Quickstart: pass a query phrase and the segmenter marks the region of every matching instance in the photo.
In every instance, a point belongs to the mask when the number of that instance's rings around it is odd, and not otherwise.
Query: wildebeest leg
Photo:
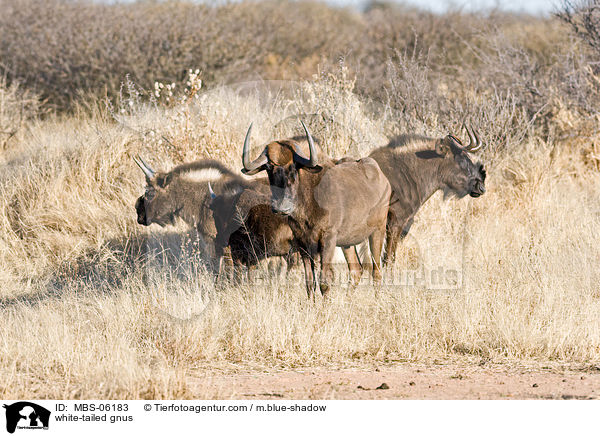
[[[384,252],[383,262],[384,266],[392,265],[392,267],[395,263],[398,245],[407,235],[414,221],[414,217],[410,217],[402,226],[397,220],[388,221],[386,228],[386,248]]]
[[[356,246],[355,245],[355,250],[359,259],[363,273],[367,270],[371,275],[373,264],[372,266],[372,261],[370,257],[370,247],[367,238],[364,242]]]
[[[385,234],[386,234],[385,221],[384,224],[378,229],[373,232],[369,238],[370,247],[372,255],[373,261],[373,268],[372,273],[373,279],[375,283],[380,283],[382,278],[381,265],[381,256]]]
[[[282,276],[284,268],[284,264],[287,265],[284,261],[283,257],[275,256],[274,257],[268,258],[266,262],[267,264],[267,271],[268,273],[267,280],[274,278],[280,280]]]
[[[320,286],[321,294],[326,298],[333,280],[334,274],[332,261],[335,253],[336,243],[336,239],[334,234],[329,234],[324,237],[322,241],[321,263]]]
[[[258,278],[259,268],[257,263],[253,262],[247,265],[248,282],[252,285],[256,283]]]
[[[219,246],[215,246],[214,252],[209,259],[209,264],[213,274],[216,274],[216,280],[219,281],[223,273],[223,267],[222,265],[224,261],[223,254],[223,248]]]
[[[402,228],[401,234],[400,236],[400,240],[402,240],[405,238],[409,231],[414,221],[414,218],[412,217],[408,219]]]
[[[243,280],[244,271],[244,267],[247,266],[245,262],[242,259],[236,258],[234,260],[233,258],[233,263],[231,273],[231,279],[232,283],[237,284],[241,284]]]
[[[315,295],[316,282],[315,277],[315,263],[313,257],[306,253],[307,254],[302,253],[302,259],[304,264],[305,274],[305,281],[308,295],[309,299],[314,301]]]
[[[296,251],[291,253],[286,256],[287,266],[287,272],[289,273],[291,269],[293,269],[295,266],[300,264],[301,258],[300,252]]]
[[[354,246],[350,247],[342,248],[345,258],[347,262],[350,273],[350,277],[353,285],[356,286],[360,280],[362,272],[362,268],[359,260]]]
[[[391,265],[393,266],[395,262],[396,254],[397,249],[401,234],[401,230],[400,226],[396,223],[388,222],[386,229],[386,248],[383,261],[385,266]]]
[[[229,280],[233,279],[234,269],[234,262],[231,250],[229,246],[216,250],[215,256],[218,267],[218,274],[217,276],[218,280],[223,278]]]

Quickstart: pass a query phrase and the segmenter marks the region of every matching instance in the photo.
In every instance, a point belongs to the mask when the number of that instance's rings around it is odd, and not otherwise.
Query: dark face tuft
[[[135,207],[137,214],[137,222],[142,225],[149,225],[146,220],[146,211],[144,197],[146,196],[141,196],[136,200]]]
[[[173,208],[169,193],[164,189],[157,185],[155,181],[149,181],[147,185],[145,194],[137,199],[135,206],[137,214],[137,223],[147,226],[153,223],[163,226],[170,224],[174,224],[175,220],[175,211]]]
[[[297,198],[298,170],[294,162],[282,166],[269,163],[267,165],[267,171],[271,188],[272,197],[271,198],[271,207],[274,212],[288,215],[294,212]]]
[[[486,172],[482,163],[477,163],[477,171],[475,177],[470,178],[470,183],[471,183],[469,195],[476,198],[484,194],[486,190],[484,185],[486,176]]]

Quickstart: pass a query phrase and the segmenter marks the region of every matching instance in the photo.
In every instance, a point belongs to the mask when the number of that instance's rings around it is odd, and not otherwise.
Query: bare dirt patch
[[[313,368],[294,371],[266,372],[245,371],[229,374],[222,374],[205,377],[197,376],[197,382],[188,383],[196,397],[222,399],[600,399],[600,372],[592,370],[580,371],[572,370],[517,367],[513,368],[497,365],[435,365],[403,364],[391,367],[364,369],[335,369]]]

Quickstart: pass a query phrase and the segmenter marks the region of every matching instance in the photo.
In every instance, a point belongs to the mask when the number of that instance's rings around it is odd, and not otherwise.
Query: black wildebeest
[[[222,253],[224,247],[229,246],[234,265],[239,266],[243,265],[252,270],[261,259],[277,256],[285,259],[289,267],[295,262],[298,250],[286,215],[273,212],[271,205],[271,193],[267,177],[250,181],[234,179],[225,183],[221,190],[222,194],[215,194],[209,181],[208,187],[211,198],[210,206],[212,210],[217,232],[215,243],[216,253]],[[305,137],[298,136],[289,139],[299,144],[300,148],[308,151],[309,145]],[[319,141],[315,138],[314,143],[315,148],[324,161],[329,159],[319,146]],[[357,267],[353,264],[350,268]]]
[[[251,269],[262,259],[275,256],[283,256],[289,264],[294,251],[292,231],[289,226],[287,217],[272,212],[270,205],[270,195],[269,186],[263,180],[255,181],[241,181],[236,180],[228,183],[223,187],[221,194],[215,194],[209,181],[208,186],[211,195],[210,206],[212,211],[217,232],[215,240],[216,254],[222,253],[224,248],[228,246],[230,251],[233,264],[237,266],[245,266]]]
[[[467,195],[478,197],[485,192],[485,181],[486,173],[481,162],[473,163],[467,153],[479,150],[482,144],[476,132],[465,127],[471,142],[465,147],[457,137],[450,135],[440,139],[414,135],[404,135],[393,140],[387,145],[372,151],[370,155],[379,165],[391,184],[392,192],[388,216],[384,264],[394,264],[398,243],[408,232],[415,216],[422,204],[440,189],[461,198]]]
[[[251,161],[248,156],[249,142],[252,126],[248,129],[244,143],[242,155],[244,173],[251,175],[264,170],[268,175],[271,192],[271,206],[274,211],[288,216],[291,229],[301,252],[305,269],[305,277],[308,295],[313,298],[316,285],[315,257],[319,256],[321,260],[320,289],[325,297],[329,290],[333,276],[332,261],[336,245],[342,247],[349,263],[353,277],[361,274],[354,269],[359,265],[353,247],[369,238],[371,251],[374,260],[373,277],[375,281],[381,281],[380,258],[384,239],[391,188],[388,181],[375,161],[369,157],[354,162],[345,160],[337,164],[330,159],[320,160],[312,138],[306,127],[302,122],[309,146],[309,158],[305,157],[295,140],[283,140],[270,142],[255,160]]]
[[[206,243],[215,271],[223,256],[229,262],[252,267],[261,259],[272,256],[285,256],[289,258],[293,236],[286,217],[272,213],[270,206],[270,190],[266,179],[247,180],[231,171],[219,162],[212,160],[201,160],[180,165],[167,172],[156,172],[139,157],[135,161],[146,175],[146,193],[136,200],[137,222],[143,225],[157,224],[163,226],[175,223],[176,218],[180,218],[191,227],[195,228]]]
[[[212,160],[201,160],[176,166],[169,172],[158,172],[154,170],[144,161],[138,157],[135,161],[142,170],[146,178],[146,192],[138,198],[135,205],[138,223],[147,226],[153,223],[163,226],[175,223],[176,218],[180,218],[189,225],[198,228],[201,234],[214,237],[216,233],[211,211],[208,207],[208,201],[210,197],[206,182],[211,181],[214,189],[220,191],[227,182],[242,178],[231,171],[219,162]]]
[[[211,257],[213,268],[220,260],[220,256],[216,256],[214,243],[217,232],[212,212],[210,208],[210,196],[206,182],[211,182],[214,190],[219,193],[230,183],[244,183],[243,177],[235,174],[221,163],[214,160],[201,160],[176,166],[169,172],[158,172],[152,169],[148,164],[138,157],[135,161],[145,174],[146,182],[146,192],[138,198],[135,205],[138,223],[147,226],[153,223],[163,226],[175,224],[176,218],[180,218],[191,227],[195,228],[206,244],[208,253]]]

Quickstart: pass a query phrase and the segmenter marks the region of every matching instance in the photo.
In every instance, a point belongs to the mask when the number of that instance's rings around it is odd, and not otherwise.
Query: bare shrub
[[[310,131],[322,140],[325,151],[332,157],[339,158],[346,156],[360,157],[366,155],[372,149],[386,142],[384,134],[386,125],[390,120],[383,116],[376,117],[372,116],[374,110],[379,109],[379,115],[383,115],[381,109],[372,107],[355,93],[356,78],[351,73],[345,63],[341,60],[338,70],[314,76],[312,81],[303,81],[300,87],[292,99],[298,113],[310,114]]]
[[[213,84],[259,76],[268,69],[273,59],[289,66],[317,53],[317,63],[321,56],[328,56],[347,45],[348,33],[339,30],[360,24],[352,14],[331,9],[324,5],[307,2],[295,3],[263,2],[241,3],[219,6],[200,5],[186,2],[114,4],[100,4],[93,2],[69,2],[58,0],[4,0],[0,23],[0,56],[3,60],[1,68],[10,80],[19,80],[27,87],[38,91],[56,108],[68,108],[83,91],[98,96],[117,96],[122,80],[127,74],[143,87],[150,88],[155,79],[170,82],[182,79],[188,67],[200,68],[205,82]]]
[[[574,43],[562,45],[560,53],[555,60],[555,73],[553,78],[559,89],[565,103],[582,116],[593,116],[598,113],[598,100],[600,94],[600,3],[595,0],[588,0],[576,2],[564,0],[559,10],[555,15],[563,22],[569,25],[574,35],[588,47],[592,50],[581,49]]]
[[[392,125],[388,130],[396,134],[412,133],[444,135],[450,132],[461,135],[463,124],[468,124],[480,132],[488,153],[495,155],[509,144],[517,143],[524,139],[531,126],[531,119],[510,88],[493,84],[485,84],[476,78],[434,72],[428,65],[428,59],[418,59],[397,53],[396,60],[388,62],[386,87],[391,114]]]
[[[477,32],[489,24],[482,16],[452,12],[440,15],[392,3],[380,3],[372,2],[363,15],[366,22],[365,33],[357,39],[347,60],[351,63],[354,58],[357,62],[356,69],[358,78],[357,87],[361,94],[384,101],[387,95],[379,89],[386,79],[387,61],[398,62],[407,57],[413,59],[427,59],[429,67],[439,72],[450,66],[454,66],[463,56],[465,49],[463,41],[468,40]]]
[[[22,139],[22,134],[27,122],[33,119],[39,114],[40,106],[40,102],[36,95],[25,89],[20,88],[17,83],[13,83],[8,87],[4,78],[0,78],[0,150],[6,150],[11,143],[17,142]]]
[[[574,2],[570,0],[563,0],[558,12],[555,15],[561,20],[569,25],[575,34],[579,36],[583,41],[596,51],[597,54],[600,54],[600,2],[597,0],[580,0]]]

